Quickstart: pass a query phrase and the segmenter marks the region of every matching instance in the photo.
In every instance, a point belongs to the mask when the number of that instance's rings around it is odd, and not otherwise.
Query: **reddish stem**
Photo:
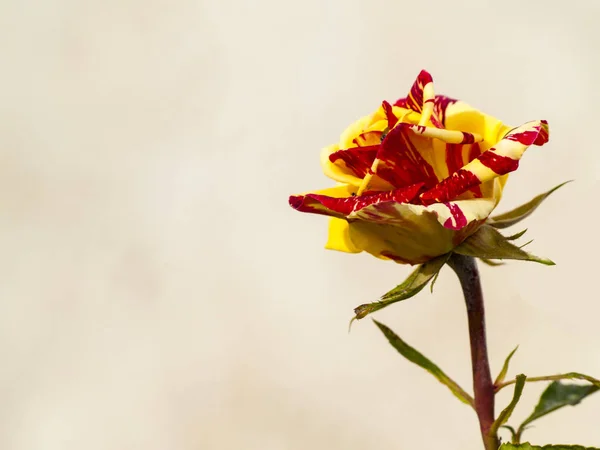
[[[453,254],[448,263],[458,276],[463,292],[467,309],[471,354],[474,392],[475,408],[479,421],[482,438],[486,450],[497,450],[500,444],[496,434],[490,434],[490,429],[494,419],[494,386],[491,376],[487,350],[484,303],[479,274],[474,257]]]

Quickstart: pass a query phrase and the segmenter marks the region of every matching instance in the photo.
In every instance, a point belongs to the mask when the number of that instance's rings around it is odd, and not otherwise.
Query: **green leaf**
[[[491,218],[486,222],[490,225],[500,229],[509,227],[519,222],[532,214],[543,201],[555,191],[566,184],[574,180],[569,180],[540,195],[537,196],[527,203],[518,207],[515,209]]]
[[[499,450],[600,450],[599,448],[593,447],[587,447],[576,445],[555,445],[535,446],[528,443],[519,444],[503,443],[499,448]]]
[[[523,422],[522,427],[556,410],[569,405],[573,406],[578,404],[586,397],[600,390],[599,386],[589,385],[583,385],[571,383],[566,383],[559,381],[553,381],[542,394],[539,402],[530,416]]]
[[[359,320],[374,312],[386,307],[392,304],[412,297],[421,291],[431,279],[435,277],[449,258],[450,254],[446,254],[435,258],[417,267],[404,282],[381,297],[380,301],[360,305],[354,309],[355,315],[354,320]]]
[[[413,363],[424,369],[434,376],[438,381],[448,387],[457,398],[464,403],[474,407],[474,399],[466,392],[454,381],[443,372],[439,367],[418,351],[405,342],[390,329],[386,326],[374,320],[374,322],[383,333],[390,343],[400,354]]]
[[[500,426],[504,425],[510,417],[516,406],[521,396],[525,383],[527,377],[522,374],[521,375],[517,375],[516,380],[513,398],[507,407],[500,413],[498,417],[491,426],[489,431],[490,435],[496,435]]]
[[[532,261],[547,265],[554,265],[555,263],[548,259],[535,256],[510,243],[502,234],[493,227],[489,225],[483,225],[472,235],[455,248],[453,252],[464,255],[476,257],[484,259],[511,259],[528,261]]]
[[[507,357],[500,372],[497,377],[494,383],[495,387],[496,386],[503,382],[506,376],[509,366],[510,361],[513,356],[519,347],[517,345],[511,352]]]
[[[554,381],[568,379],[574,379],[583,380],[588,382],[595,386],[600,387],[600,380],[597,379],[590,376],[575,372],[570,372],[568,373],[546,376],[532,377],[528,377],[526,382],[550,381]],[[517,380],[512,380],[507,382],[503,382],[496,386],[496,392],[509,385],[514,384]]]
[[[542,394],[539,401],[532,414],[523,421],[515,434],[515,439],[518,443],[521,436],[527,425],[536,420],[563,407],[571,405],[572,406],[579,404],[582,400],[600,389],[600,387],[593,385],[585,385],[570,383],[564,383],[560,381],[553,381]]]

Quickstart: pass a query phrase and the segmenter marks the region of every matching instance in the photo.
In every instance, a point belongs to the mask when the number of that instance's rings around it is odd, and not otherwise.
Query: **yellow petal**
[[[345,219],[331,218],[329,224],[328,238],[325,247],[327,249],[350,253],[359,253],[363,250],[355,246],[350,237],[350,231],[348,222]]]
[[[502,122],[492,116],[485,114],[462,101],[457,102],[449,105],[446,110],[445,123],[446,128],[450,130],[465,131],[470,133],[477,134],[483,137],[482,150],[483,152],[499,141],[512,127],[506,125]]]

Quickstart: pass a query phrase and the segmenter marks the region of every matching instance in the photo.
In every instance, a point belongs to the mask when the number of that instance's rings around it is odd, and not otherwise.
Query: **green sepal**
[[[489,266],[494,267],[500,266],[505,264],[504,262],[494,261],[489,259],[483,258],[479,258],[483,263]]]
[[[354,309],[355,316],[352,320],[359,320],[374,312],[386,307],[392,304],[412,297],[421,291],[433,277],[434,278],[449,258],[450,254],[446,254],[437,257],[417,267],[408,277],[404,282],[381,297],[380,301],[360,305]]]
[[[521,396],[527,377],[522,374],[521,375],[517,375],[516,380],[513,397],[511,401],[507,407],[501,412],[496,420],[492,424],[489,431],[490,435],[495,436],[501,426],[505,424],[512,414]]]
[[[506,376],[509,366],[510,361],[513,356],[519,347],[517,345],[510,353],[505,360],[505,361],[502,368],[495,381],[494,384],[496,386],[503,382]]]
[[[578,404],[586,397],[600,390],[600,387],[593,385],[584,385],[572,383],[564,383],[560,381],[553,381],[545,390],[542,394],[539,401],[531,415],[525,419],[516,432],[513,437],[514,441],[519,442],[523,432],[530,423],[565,406],[574,406]]]
[[[434,363],[418,351],[404,341],[389,328],[380,322],[373,320],[392,346],[403,356],[411,362],[424,369],[435,377],[441,383],[448,387],[453,394],[462,402],[469,405],[474,408],[474,399],[453,380],[449,377]]]
[[[499,448],[499,450],[600,450],[599,448],[595,447],[587,447],[576,445],[554,445],[534,446],[527,442],[522,444],[503,443]]]
[[[555,263],[549,259],[536,256],[524,251],[507,240],[508,239],[492,226],[484,224],[472,235],[453,250],[456,253],[468,256],[476,257],[487,260],[496,259],[512,259],[536,262],[547,265],[554,265]]]
[[[516,434],[516,430],[511,426],[507,425],[503,425],[499,428],[504,428],[508,430],[511,434],[513,440]]]
[[[490,225],[500,229],[509,227],[521,221],[533,213],[545,199],[558,189],[574,180],[570,180],[560,184],[552,189],[544,193],[537,196],[527,203],[516,208],[510,211],[488,219],[487,223]]]
[[[506,237],[506,240],[515,240],[523,236],[527,231],[527,229],[525,229],[513,235],[509,236]]]

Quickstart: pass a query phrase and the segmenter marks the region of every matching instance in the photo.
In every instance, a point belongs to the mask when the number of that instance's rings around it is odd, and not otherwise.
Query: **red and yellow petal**
[[[407,203],[416,198],[423,188],[423,183],[417,183],[410,186],[390,191],[371,193],[359,196],[355,195],[355,187],[346,185],[341,186],[303,195],[294,196],[290,196],[289,201],[290,205],[298,211],[325,215],[339,218],[343,218],[370,205],[385,202]]]
[[[411,138],[411,133],[407,127],[411,127],[413,125],[403,123],[399,123],[395,128],[390,131],[385,139],[382,143],[376,157],[379,161],[376,172],[379,177],[388,182],[395,187],[399,188],[421,182],[428,188],[437,184],[438,180],[434,170],[430,163],[426,160],[415,143]]]
[[[447,109],[453,104],[457,103],[457,100],[443,95],[436,95],[435,98],[433,111],[432,115],[431,120],[434,126],[438,128],[446,128],[446,119]]]
[[[406,108],[421,114],[421,117],[418,124],[421,125],[425,125],[431,118],[434,108],[435,96],[432,77],[427,71],[422,70],[417,77],[407,97],[396,101],[395,106]]]
[[[354,175],[362,179],[368,174],[380,148],[380,144],[371,146],[357,147],[336,151],[328,155],[329,161],[340,166],[342,162],[345,168]]]
[[[326,176],[338,182],[355,186],[360,186],[363,176],[356,174],[351,167],[346,166],[345,160],[335,159],[335,161],[331,161],[330,156],[340,151],[338,145],[335,144],[325,148],[321,152],[321,166],[323,171]],[[360,159],[365,157],[365,155],[357,155],[349,161],[357,160],[357,164],[360,160]]]
[[[431,189],[420,196],[421,201],[426,205],[445,202],[455,199],[469,189],[487,182],[516,170],[519,164],[519,160],[530,145],[542,145],[548,141],[548,125],[546,121],[533,121],[525,124],[511,131],[496,145],[473,160]]]

